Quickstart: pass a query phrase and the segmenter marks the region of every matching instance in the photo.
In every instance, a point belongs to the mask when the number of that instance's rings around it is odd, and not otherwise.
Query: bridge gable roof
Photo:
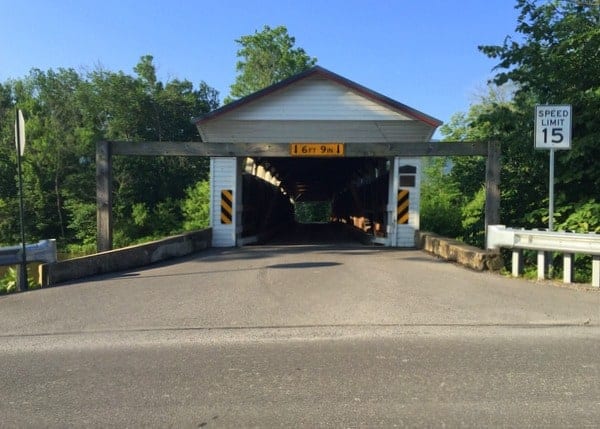
[[[442,122],[426,114],[356,83],[321,67],[317,66],[194,119],[203,141],[207,142],[230,141],[318,141],[335,140],[373,142],[427,141]]]

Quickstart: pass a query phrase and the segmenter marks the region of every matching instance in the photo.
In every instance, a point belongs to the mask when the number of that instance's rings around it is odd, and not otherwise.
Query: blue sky
[[[514,34],[518,12],[514,8],[515,0],[374,0],[368,1],[346,0],[289,0],[239,1],[217,0],[206,1],[178,0],[165,1],[101,0],[39,0],[17,1],[0,0],[2,23],[0,27],[0,81],[26,76],[31,68],[49,69],[62,67],[85,71],[100,65],[110,70],[130,73],[141,55],[153,54],[160,80],[166,81],[176,78],[189,80],[197,84],[201,79],[219,91],[221,100],[227,95],[236,75],[235,69],[237,45],[234,40],[265,26],[285,25],[299,47],[318,59],[318,64],[349,79],[446,122],[456,112],[465,111],[492,75],[496,62],[477,51],[479,44],[501,44],[506,36]]]

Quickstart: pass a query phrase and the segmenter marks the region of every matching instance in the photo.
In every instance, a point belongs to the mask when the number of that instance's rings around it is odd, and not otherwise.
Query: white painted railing
[[[563,282],[572,283],[574,272],[573,268],[574,254],[586,254],[592,256],[592,286],[600,288],[600,234],[592,233],[587,234],[538,230],[531,230],[507,228],[502,225],[488,225],[487,248],[491,249],[508,248],[513,249],[512,260],[512,275],[516,277],[522,272],[522,249],[538,250],[537,264],[538,270],[538,279],[544,279],[546,275],[546,252],[556,252],[563,253]]]

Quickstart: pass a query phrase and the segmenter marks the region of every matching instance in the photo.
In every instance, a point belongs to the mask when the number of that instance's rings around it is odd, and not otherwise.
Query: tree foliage
[[[133,75],[99,69],[82,74],[72,69],[42,70],[34,69],[24,78],[0,83],[0,245],[13,244],[18,241],[18,214],[13,126],[15,106],[23,110],[26,118],[27,145],[23,161],[27,241],[44,238],[57,238],[62,245],[73,243],[93,247],[95,240],[95,144],[97,140],[164,141],[191,141],[197,139],[197,131],[190,118],[218,107],[218,93],[202,81],[196,89],[190,81],[175,79],[165,83],[157,78],[152,56],[146,54],[135,67]],[[163,157],[115,157],[113,167],[115,232],[116,244],[127,244],[144,236],[166,234],[184,228],[180,201],[185,195],[185,189],[208,176],[208,161],[203,158]]]
[[[517,0],[517,6],[520,10],[516,30],[522,37],[521,42],[507,38],[502,45],[480,47],[481,51],[490,57],[499,60],[498,73],[494,80],[499,84],[512,80],[517,86],[514,103],[519,114],[527,114],[526,126],[521,128],[522,136],[530,144],[532,137],[531,113],[535,104],[573,104],[573,141],[572,150],[560,153],[557,159],[557,192],[564,201],[584,201],[588,199],[590,190],[600,190],[600,170],[597,164],[600,154],[598,139],[600,132],[600,36],[600,5],[599,1],[567,0],[544,2],[529,0]],[[598,200],[598,191],[594,197]]]
[[[13,129],[15,107],[23,109],[26,119],[27,149],[23,160],[27,240],[32,241],[42,238],[57,238],[62,249],[71,244],[88,249],[93,248],[95,243],[95,143],[100,140],[155,141],[194,141],[198,133],[189,119],[219,107],[218,92],[202,81],[196,88],[190,81],[175,79],[164,83],[158,79],[152,55],[144,55],[135,66],[132,74],[98,68],[86,73],[80,73],[72,69],[43,70],[33,69],[26,77],[0,83],[0,245],[13,244],[19,240],[18,210]],[[113,157],[113,214],[115,223],[114,242],[118,246],[132,243],[140,239],[208,225],[208,161],[204,158],[168,157]],[[265,26],[262,31],[240,38],[237,69],[239,74],[232,88],[232,97],[241,97],[313,66],[317,60],[306,55],[303,49],[294,47],[295,41],[283,26],[272,28]]]
[[[459,190],[458,185],[455,181],[451,180],[449,169],[449,160],[441,157],[435,158],[425,158],[423,165],[424,179],[421,186],[421,205],[420,210],[421,224],[421,228],[426,231],[433,231],[444,236],[451,237],[456,237],[460,236],[462,232],[461,225],[461,211],[456,209],[462,205],[462,196]]]
[[[332,210],[330,201],[310,201],[304,202],[300,201],[296,201],[294,205],[294,210],[295,220],[300,223],[309,223],[328,222],[331,218],[331,212]]]
[[[182,209],[184,217],[184,230],[192,230],[205,228],[209,226],[210,216],[210,188],[208,179],[198,182],[194,185],[186,189],[186,197],[182,203]]]
[[[235,42],[242,47],[237,52],[238,61],[235,67],[238,73],[235,83],[230,86],[231,92],[224,102],[227,103],[250,94],[310,68],[316,64],[317,58],[308,56],[303,48],[295,48],[295,38],[289,35],[286,26],[278,26],[274,28],[265,25],[261,31],[257,31],[253,34],[243,36]]]
[[[600,3],[596,1],[578,1],[556,0],[552,1],[518,0],[515,6],[520,10],[515,37],[507,37],[501,45],[480,46],[480,50],[486,55],[499,61],[489,94],[471,107],[468,113],[455,115],[450,123],[442,128],[442,133],[450,140],[499,140],[502,145],[501,196],[501,219],[504,224],[526,227],[546,227],[548,220],[548,155],[546,151],[536,151],[533,144],[534,108],[535,104],[571,104],[573,108],[572,150],[556,153],[555,208],[555,225],[559,228],[582,231],[600,230],[600,169],[597,164],[600,157],[600,30]],[[459,189],[462,196],[463,225],[468,225],[466,213],[472,211],[484,178],[484,160],[456,158],[448,182]],[[493,89],[509,84],[513,95],[510,99],[496,97],[499,92]],[[474,234],[462,230],[461,237],[467,240]]]

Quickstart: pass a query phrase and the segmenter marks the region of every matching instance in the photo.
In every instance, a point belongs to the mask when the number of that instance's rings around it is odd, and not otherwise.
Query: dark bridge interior
[[[254,160],[281,181],[281,185],[285,192],[296,200],[311,201],[318,201],[329,200],[355,184],[373,177],[386,168],[386,160],[381,158],[309,158],[276,157],[272,158],[259,158]]]
[[[278,185],[270,183],[249,173],[243,174],[243,237],[259,235],[262,242],[295,243],[312,243],[357,241],[366,241],[367,235],[384,237],[386,229],[386,214],[388,194],[388,176],[389,164],[387,158],[308,158],[275,157],[254,159],[254,163],[261,166],[277,179]],[[312,225],[300,224],[295,217],[296,205],[308,202],[324,202],[329,204],[331,211],[327,224]]]

